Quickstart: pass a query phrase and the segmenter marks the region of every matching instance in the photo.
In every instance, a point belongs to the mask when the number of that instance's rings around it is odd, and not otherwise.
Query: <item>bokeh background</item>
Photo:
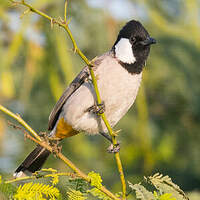
[[[91,59],[103,53],[111,48],[117,36],[118,32],[127,21],[134,19],[141,21],[153,37],[157,39],[157,45],[152,46],[151,53],[144,71],[143,81],[136,102],[125,117],[121,120],[116,129],[122,129],[119,138],[121,145],[121,153],[126,179],[134,183],[141,181],[143,177],[158,172],[168,175],[184,190],[192,194],[194,199],[199,199],[198,192],[200,188],[200,87],[200,0],[108,0],[77,0],[69,1],[68,16],[71,20],[70,27],[80,49]],[[63,91],[85,64],[73,53],[72,45],[66,33],[56,25],[52,28],[47,20],[31,13],[21,16],[25,10],[23,6],[14,7],[7,1],[0,0],[0,103],[14,112],[19,113],[28,124],[36,131],[46,131],[48,122],[48,115]],[[86,173],[92,170],[100,173],[106,185],[114,191],[120,191],[120,183],[113,155],[106,152],[109,143],[100,136],[91,137],[80,134],[62,142],[63,153]],[[7,120],[15,122],[4,114],[0,112],[0,173],[9,178],[18,165],[35,146],[31,141],[25,141],[22,133],[9,127]],[[64,0],[33,0],[29,2],[35,7],[55,17],[63,16]],[[52,156],[45,165],[46,168],[51,167],[64,171],[68,170],[62,162]]]

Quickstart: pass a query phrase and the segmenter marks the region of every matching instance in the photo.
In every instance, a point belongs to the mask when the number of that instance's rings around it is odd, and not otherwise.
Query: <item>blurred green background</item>
[[[135,104],[117,126],[116,129],[122,129],[118,138],[121,143],[121,153],[126,179],[134,183],[141,181],[143,177],[158,172],[171,176],[172,180],[187,192],[200,191],[200,88],[199,84],[200,78],[200,0],[194,0],[108,0],[78,0],[69,2],[68,15],[71,19],[70,27],[79,47],[89,59],[108,51],[112,46],[120,29],[128,20],[135,19],[141,21],[152,36],[157,39],[157,45],[152,46],[150,56],[144,71],[143,82]],[[50,23],[45,19],[30,13],[19,18],[26,8],[20,6],[14,7],[7,1],[0,0],[0,103],[14,112],[19,113],[28,124],[38,132],[47,130],[48,117],[54,105],[66,87],[84,65],[80,58],[73,53],[71,43],[64,31],[56,25],[51,29]],[[100,136],[91,137],[83,134],[62,141],[63,153],[86,173],[92,170],[100,173],[106,185],[114,191],[120,191],[120,183],[113,155],[106,152],[109,143]],[[24,141],[22,133],[9,127],[7,121],[15,121],[0,112],[0,173],[10,178],[15,169],[25,157],[35,146],[31,141]],[[58,0],[33,0],[29,2],[35,7],[54,17],[63,16],[64,6],[64,1]],[[51,167],[64,171],[68,170],[62,162],[51,156],[45,165],[46,168]]]

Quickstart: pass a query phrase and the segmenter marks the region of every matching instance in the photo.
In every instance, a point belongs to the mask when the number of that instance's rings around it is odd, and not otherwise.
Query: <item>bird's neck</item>
[[[145,61],[137,61],[137,60],[133,63],[130,64],[123,62],[117,58],[115,52],[115,48],[111,48],[113,49],[111,51],[115,59],[117,59],[119,64],[126,69],[129,73],[134,74],[140,74],[142,71],[145,65]]]

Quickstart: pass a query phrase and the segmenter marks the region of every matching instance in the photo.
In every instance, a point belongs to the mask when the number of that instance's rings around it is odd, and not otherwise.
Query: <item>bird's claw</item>
[[[97,104],[90,107],[87,111],[90,112],[100,115],[104,113],[105,111],[105,105],[103,101],[101,104]]]
[[[118,141],[116,145],[115,143],[115,145],[111,143],[111,144],[107,149],[108,153],[118,153],[120,150],[120,144]]]

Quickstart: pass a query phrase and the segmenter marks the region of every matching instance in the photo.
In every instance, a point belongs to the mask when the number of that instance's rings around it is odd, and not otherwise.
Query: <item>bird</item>
[[[88,66],[83,67],[81,71],[65,90],[60,98],[55,105],[49,117],[48,127],[49,133],[49,137],[61,140],[75,135],[81,132],[91,135],[95,135],[101,133],[109,139],[108,134],[107,136],[108,131],[104,123],[99,114],[100,113],[104,112],[111,127],[114,127],[118,122],[127,112],[133,104],[136,98],[142,79],[142,72],[145,66],[150,50],[150,46],[156,43],[156,39],[152,38],[142,24],[136,20],[131,20],[124,25],[120,31],[114,44],[110,50],[100,56],[95,57],[93,60],[93,67],[94,73],[97,78],[97,84],[102,102],[104,102],[98,106],[96,95],[89,71]],[[39,145],[26,157],[26,158],[16,170],[13,175],[15,178],[34,173],[36,171],[40,170],[51,152]]]

